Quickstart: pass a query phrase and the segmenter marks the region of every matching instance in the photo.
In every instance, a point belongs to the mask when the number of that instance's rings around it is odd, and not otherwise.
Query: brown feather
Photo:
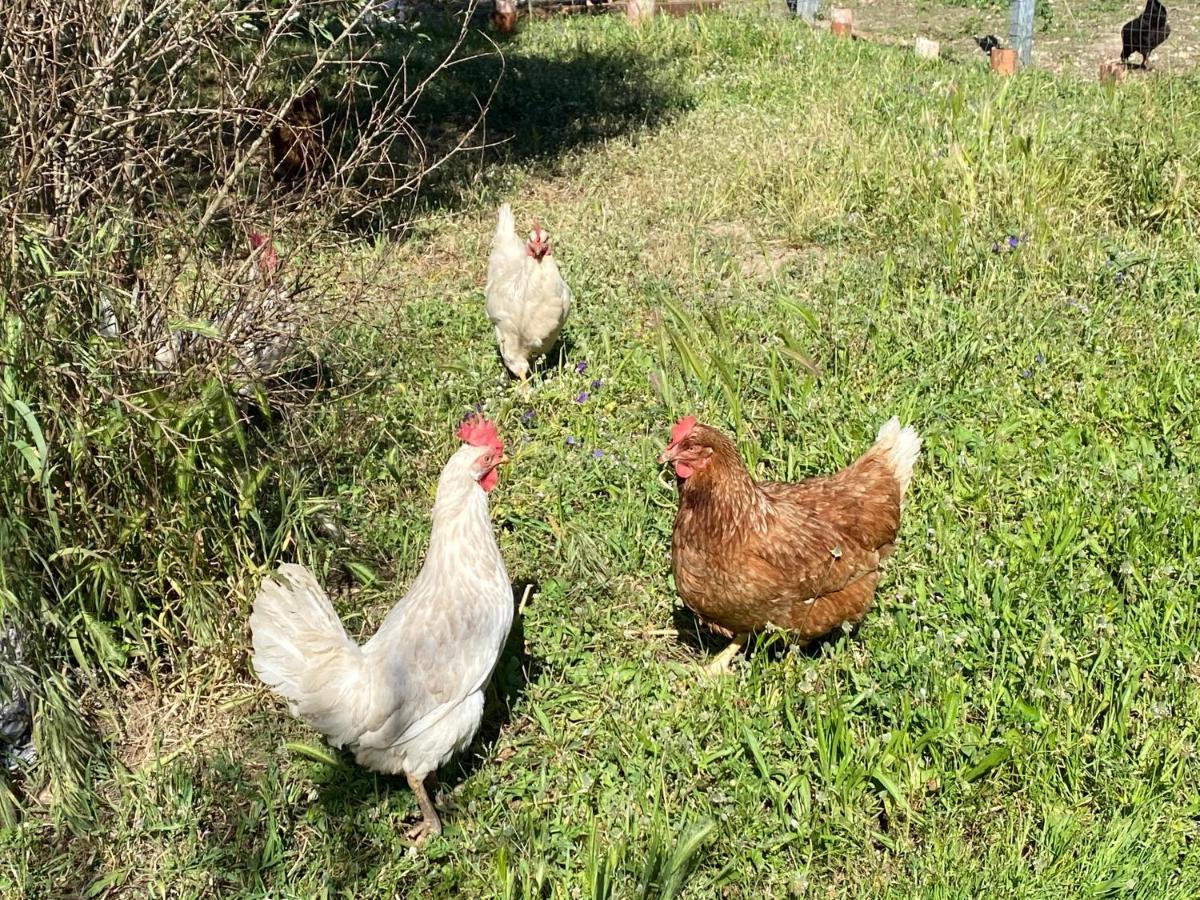
[[[892,552],[899,524],[901,492],[885,453],[873,448],[841,472],[796,483],[755,483],[728,437],[709,426],[697,425],[683,443],[688,452],[709,452],[707,460],[680,482],[680,500],[672,540],[672,560],[677,588],[683,602],[713,629],[728,634],[751,632],[772,626],[790,630],[801,643],[811,641],[844,623],[859,622],[870,608],[878,578],[880,561]]]
[[[319,91],[315,86],[294,101],[269,134],[273,172],[278,179],[289,181],[310,176],[316,172],[324,162],[325,156]]]

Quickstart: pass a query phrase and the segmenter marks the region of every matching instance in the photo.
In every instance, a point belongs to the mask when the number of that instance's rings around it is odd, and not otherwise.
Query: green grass
[[[170,668],[148,664],[99,707],[114,753],[94,767],[96,830],[73,836],[38,814],[0,835],[0,893],[30,896],[658,897],[683,884],[683,897],[1192,897],[1200,893],[1200,805],[1195,796],[1200,683],[1199,386],[1200,92],[1194,79],[1157,79],[1110,89],[1033,72],[1002,82],[975,64],[925,64],[904,51],[841,42],[751,12],[628,28],[616,17],[534,23],[505,47],[517,71],[570,74],[500,98],[500,131],[517,131],[521,97],[588,115],[571,90],[588,79],[572,58],[652,60],[632,77],[586,95],[611,119],[564,142],[551,109],[532,112],[548,133],[501,151],[470,178],[445,183],[407,240],[350,246],[335,264],[347,274],[381,264],[388,315],[314,340],[335,372],[369,386],[310,413],[304,425],[322,466],[302,477],[317,490],[265,543],[346,583],[347,564],[366,562],[378,577],[336,597],[351,633],[369,634],[418,570],[436,476],[452,445],[451,424],[481,401],[515,451],[491,506],[513,582],[538,584],[498,671],[484,732],[470,754],[445,770],[447,832],[418,856],[401,839],[416,806],[402,782],[315,760],[289,743],[321,744],[248,673],[246,618],[257,572],[204,572],[231,585],[227,617]],[[914,422],[926,439],[899,541],[871,614],[856,632],[795,653],[765,641],[723,681],[698,674],[708,650],[674,600],[667,557],[675,489],[654,461],[675,418],[688,411],[731,431],[760,476],[797,479],[848,463],[892,413]],[[503,197],[547,226],[574,294],[567,364],[546,372],[526,398],[501,375],[481,296],[495,204]],[[318,511],[346,528],[338,544],[313,536]],[[247,502],[291,509],[289,497],[253,496]],[[1016,251],[992,251],[1010,235],[1024,236]],[[678,623],[685,639],[654,633]]]

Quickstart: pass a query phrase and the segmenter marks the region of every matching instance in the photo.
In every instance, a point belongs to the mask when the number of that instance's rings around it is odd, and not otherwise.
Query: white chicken
[[[206,337],[198,333],[176,330],[156,349],[155,362],[159,369],[167,371],[176,369],[184,357],[206,346],[211,352],[217,339],[231,348],[235,360],[230,372],[231,379],[240,384],[239,394],[249,396],[253,390],[245,382],[261,379],[276,373],[284,361],[294,353],[299,330],[298,312],[289,293],[280,285],[278,278],[279,261],[271,239],[260,233],[251,231],[249,238],[252,253],[251,268],[254,282],[243,287],[236,302],[213,318],[211,325],[215,337]]]
[[[506,367],[516,378],[527,379],[532,362],[554,348],[569,312],[572,296],[552,255],[549,238],[536,224],[526,243],[517,234],[511,207],[506,203],[500,208],[489,260],[486,294],[486,312],[495,329],[499,349]]]
[[[404,598],[390,611],[374,636],[361,646],[346,633],[328,597],[309,570],[296,564],[284,565],[259,588],[250,620],[254,669],[261,680],[289,701],[290,712],[326,736],[334,746],[351,749],[359,763],[379,773],[404,774],[419,804],[423,820],[407,834],[418,843],[441,831],[441,823],[425,782],[450,756],[468,747],[481,722],[486,687],[508,635],[515,610],[511,587],[489,518],[487,495],[496,485],[504,447],[493,424],[475,415],[457,431],[464,444],[445,465],[438,483],[430,542],[424,565]]]

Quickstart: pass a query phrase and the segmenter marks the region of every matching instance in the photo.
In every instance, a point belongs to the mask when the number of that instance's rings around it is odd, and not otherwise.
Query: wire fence
[[[1200,2],[1185,0],[767,0],[778,5],[781,13],[796,15],[818,26],[841,30],[841,23],[833,23],[835,9],[848,9],[854,35],[868,39],[913,43],[919,38],[937,43],[937,53],[989,54],[993,48],[1015,51],[1018,65],[1095,77],[1107,66],[1121,78],[1193,71],[1200,65]],[[690,14],[755,3],[759,0],[495,0],[495,9],[513,8],[513,23],[517,12],[548,15],[584,12],[626,14],[635,19],[651,14]],[[405,0],[383,0],[394,5]]]
[[[1200,3],[1171,4],[1169,0],[787,0],[790,12],[819,24],[833,20],[833,8],[849,8],[856,35],[907,39],[924,38],[936,41],[940,52],[991,53],[993,49],[1014,50],[1020,65],[1095,76],[1106,64],[1123,77],[1139,77],[1160,73],[1183,73],[1200,67]]]

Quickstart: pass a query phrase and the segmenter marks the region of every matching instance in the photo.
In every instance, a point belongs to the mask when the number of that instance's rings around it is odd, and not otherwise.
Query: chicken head
[[[682,418],[676,423],[672,430],[670,441],[659,457],[659,464],[672,463],[677,477],[681,479],[687,479],[709,462],[713,452],[712,448],[704,440],[705,426],[700,425],[695,417],[690,415]]]
[[[529,239],[527,243],[527,251],[528,255],[539,262],[546,256],[551,254],[551,248],[549,239],[547,233],[535,223],[534,229],[530,232]]]
[[[498,433],[495,424],[477,414],[473,414],[460,425],[457,435],[465,444],[483,449],[472,467],[472,473],[485,492],[490,492],[498,484],[498,467],[509,460],[504,453],[504,444]]]

